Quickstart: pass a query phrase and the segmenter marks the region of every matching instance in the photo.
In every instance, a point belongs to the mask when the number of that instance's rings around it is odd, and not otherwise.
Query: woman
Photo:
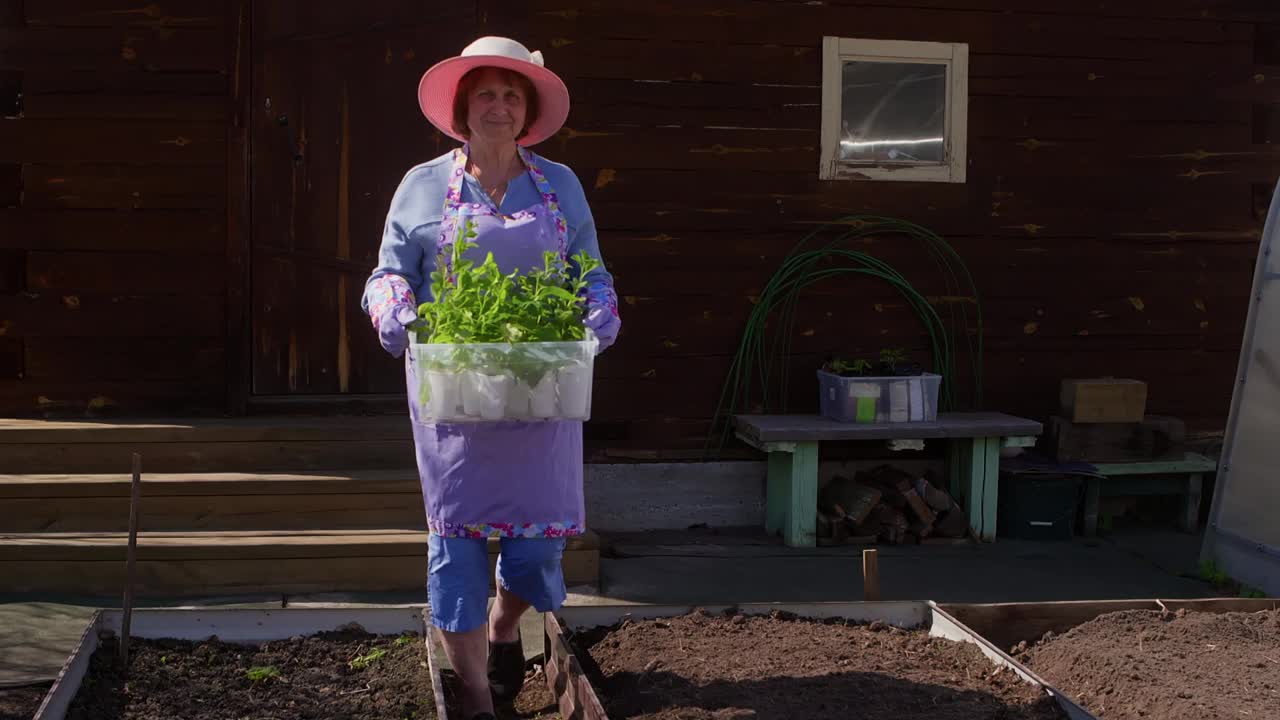
[[[377,266],[366,285],[363,301],[384,348],[397,358],[410,344],[406,325],[416,318],[416,304],[430,301],[430,273],[447,263],[457,227],[467,219],[477,224],[469,259],[480,260],[491,251],[504,273],[541,267],[543,253],[551,249],[567,259],[581,251],[600,259],[595,227],[580,182],[570,169],[525,150],[557,133],[567,117],[570,97],[562,80],[543,66],[541,55],[510,39],[485,37],[425,72],[418,89],[420,109],[438,130],[464,143],[463,147],[410,170],[395,193],[386,222]],[[409,403],[429,530],[428,587],[432,622],[461,681],[464,718],[490,718],[494,702],[512,701],[523,683],[524,660],[518,620],[530,606],[543,613],[558,608],[567,594],[560,564],[566,537],[584,532],[582,485],[582,423],[575,421],[432,424],[418,421],[416,405]],[[602,265],[590,273],[583,321],[606,348],[615,340],[620,324],[611,277]],[[489,582],[486,538],[501,537],[493,611],[486,613]],[[416,397],[411,355],[405,360],[410,397]]]

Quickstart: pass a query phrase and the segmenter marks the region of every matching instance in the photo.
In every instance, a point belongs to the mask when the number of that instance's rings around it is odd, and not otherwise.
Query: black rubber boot
[[[487,671],[490,688],[496,702],[503,705],[513,703],[524,683],[525,661],[521,638],[511,643],[489,643]]]
[[[475,715],[470,720],[497,720],[494,714],[487,712],[482,712]]]

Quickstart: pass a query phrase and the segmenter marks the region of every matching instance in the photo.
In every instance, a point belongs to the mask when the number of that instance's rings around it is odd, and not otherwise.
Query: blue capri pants
[[[449,632],[467,632],[487,623],[487,604],[489,593],[489,564],[486,538],[444,537],[432,533],[428,540],[428,594],[432,625]],[[501,538],[495,578],[501,587],[527,602],[539,613],[558,610],[568,595],[560,563],[567,540],[562,538]]]

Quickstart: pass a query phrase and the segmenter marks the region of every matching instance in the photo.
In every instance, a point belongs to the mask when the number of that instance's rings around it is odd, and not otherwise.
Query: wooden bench
[[[1098,475],[1089,477],[1086,487],[1084,522],[1084,536],[1096,536],[1100,498],[1106,496],[1150,495],[1179,495],[1183,497],[1183,510],[1179,517],[1179,527],[1186,532],[1198,532],[1203,477],[1204,473],[1216,472],[1217,461],[1195,453],[1187,453],[1182,460],[1094,464]]]
[[[818,445],[824,441],[887,441],[890,449],[923,448],[923,441],[940,440],[947,441],[948,474],[952,495],[961,499],[975,534],[985,540],[995,540],[1000,450],[1005,447],[1032,447],[1043,428],[1038,422],[997,413],[943,413],[933,422],[882,424],[860,424],[839,422],[815,415],[734,415],[735,434],[744,442],[768,454],[766,509],[766,529],[769,533],[780,531],[787,546],[815,547],[818,485]]]

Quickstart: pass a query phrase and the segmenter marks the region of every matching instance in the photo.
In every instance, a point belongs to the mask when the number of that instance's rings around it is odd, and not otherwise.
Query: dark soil
[[[70,720],[231,720],[245,718],[264,720],[342,719],[347,720],[420,720],[436,717],[425,646],[420,636],[376,636],[360,631],[343,631],[265,643],[257,647],[223,643],[214,639],[199,642],[130,639],[129,683],[125,682],[115,639],[104,640],[91,659],[90,670],[66,717]],[[276,668],[278,676],[254,681],[249,677],[253,668]],[[369,656],[374,649],[387,652],[362,668],[350,666],[353,659]]]
[[[1039,675],[1086,707],[1092,713],[1107,720],[1202,720],[1254,718],[1280,718],[1280,611],[1249,613],[1166,613],[1134,610],[1107,614],[1057,636],[1050,634],[1033,647],[1017,646],[1013,652]]]
[[[45,683],[7,688],[0,688],[0,720],[30,720],[35,714],[52,684],[46,681]]]
[[[497,708],[497,717],[501,720],[561,720],[555,698],[547,684],[546,677],[541,669],[527,672],[522,689],[511,707]],[[445,696],[451,718],[463,718],[456,701],[457,693],[457,677],[451,671],[443,670],[442,675]]]
[[[974,645],[929,637],[925,631],[899,629],[880,623],[857,625],[845,622],[798,619],[777,612],[771,616],[715,615],[698,612],[683,617],[631,622],[579,635],[575,642],[587,647],[592,661],[585,662],[594,682],[611,719],[640,718],[647,720],[781,720],[833,718],[867,720],[1047,720],[1065,717],[1052,700],[1009,670],[993,665]]]

